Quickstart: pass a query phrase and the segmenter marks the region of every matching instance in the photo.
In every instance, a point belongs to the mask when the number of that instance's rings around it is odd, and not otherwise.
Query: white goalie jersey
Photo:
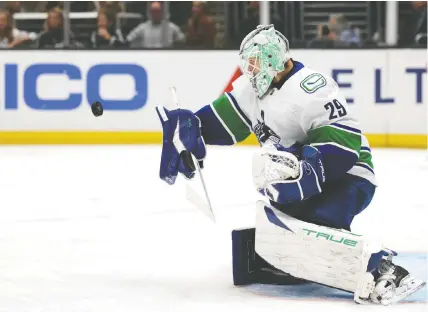
[[[272,88],[263,99],[259,99],[256,95],[249,80],[244,76],[239,77],[233,84],[233,91],[226,93],[211,105],[212,109],[224,127],[235,142],[243,141],[252,131],[256,135],[261,145],[272,142],[288,147],[296,143],[309,144],[316,147],[325,155],[334,154],[344,156],[340,159],[334,159],[334,167],[330,166],[327,179],[342,170],[350,174],[364,178],[377,185],[375,177],[370,147],[366,138],[362,133],[358,124],[337,84],[332,78],[311,69],[298,62],[293,61],[294,67],[283,85],[278,88]],[[347,156],[356,160],[350,168],[342,168],[341,159],[346,159]]]

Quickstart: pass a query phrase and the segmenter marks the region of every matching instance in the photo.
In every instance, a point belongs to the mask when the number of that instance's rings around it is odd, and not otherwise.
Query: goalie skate
[[[410,275],[408,271],[401,267],[393,264],[389,257],[388,260],[383,260],[375,275],[378,275],[375,287],[370,296],[371,302],[384,305],[388,305],[399,302],[419,290],[424,287],[426,283],[424,281],[417,279]]]

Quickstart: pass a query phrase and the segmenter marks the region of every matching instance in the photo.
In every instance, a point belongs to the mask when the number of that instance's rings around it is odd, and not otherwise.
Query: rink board
[[[0,51],[0,121],[0,143],[5,144],[157,144],[161,142],[161,126],[154,108],[161,104],[171,108],[175,107],[167,88],[176,86],[182,107],[194,111],[218,98],[230,85],[231,81],[239,75],[239,59],[235,51],[129,51]],[[426,70],[426,51],[421,49],[329,50],[292,50],[292,57],[336,80],[349,104],[349,108],[360,121],[362,131],[368,135],[371,145],[377,147],[427,147]],[[91,114],[90,104],[94,101],[101,101],[105,107],[103,116],[96,118]],[[243,143],[253,145],[258,143],[253,136]]]
[[[162,140],[162,132],[156,132],[71,132],[28,132],[23,131],[19,132],[0,132],[0,144],[91,144],[161,144]],[[428,136],[421,134],[366,134],[371,147],[418,148],[427,148]],[[259,145],[257,139],[253,134],[239,145]]]
[[[260,296],[264,296],[287,299],[318,301],[323,300],[346,301],[353,305],[353,294],[349,293],[343,291],[312,283],[312,284],[286,286],[268,285],[262,285],[258,284],[242,287],[247,291]],[[427,254],[423,253],[404,253],[394,258],[394,263],[402,266],[409,270],[415,277],[423,279],[425,282],[428,275],[427,270]],[[398,304],[421,303],[428,303],[427,286],[413,294]]]

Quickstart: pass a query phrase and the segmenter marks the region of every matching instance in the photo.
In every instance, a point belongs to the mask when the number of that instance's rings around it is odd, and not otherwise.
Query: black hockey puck
[[[97,102],[92,103],[91,106],[92,112],[94,116],[98,117],[102,115],[103,113],[103,107],[100,102],[97,101]]]

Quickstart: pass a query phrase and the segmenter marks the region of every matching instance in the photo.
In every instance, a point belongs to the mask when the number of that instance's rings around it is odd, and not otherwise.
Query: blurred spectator
[[[416,43],[423,44],[427,45],[427,35],[426,37],[427,31],[427,1],[412,1],[412,5],[415,12],[416,27],[415,28],[415,39]],[[421,35],[425,35],[422,38]]]
[[[15,13],[17,13],[21,11],[21,6],[20,1],[1,1],[2,7],[1,5],[2,9],[3,9],[9,12],[12,17]]]
[[[335,39],[327,25],[318,25],[317,30],[317,38],[308,42],[308,48],[333,48],[334,46],[334,39]]]
[[[124,12],[124,6],[122,2],[120,1],[99,1],[100,9],[108,14],[116,15],[121,12]]]
[[[45,7],[45,11],[49,12],[49,11],[53,9],[60,8],[62,7],[62,2],[58,1],[46,1]]]
[[[130,43],[131,47],[152,48],[166,48],[171,47],[175,44],[184,41],[184,36],[178,26],[167,20],[163,20],[163,11],[160,2],[153,2],[150,9],[151,19],[139,25],[130,32],[127,37],[127,41]]]
[[[214,22],[212,18],[206,15],[206,10],[204,2],[194,1],[192,8],[192,15],[188,22],[188,26],[186,36],[186,42],[189,47],[198,48],[213,48],[215,43],[216,31],[216,27]]]
[[[64,18],[62,12],[59,8],[55,8],[48,11],[48,16],[45,22],[44,27],[44,32],[42,32],[39,38],[37,46],[39,48],[47,48],[64,47],[64,31],[63,26]],[[73,40],[74,38],[73,34],[70,31],[70,40]]]
[[[92,47],[97,48],[103,48],[114,47],[118,46],[123,45],[124,41],[121,31],[116,26],[115,19],[115,15],[109,14],[103,11],[99,11],[97,19],[97,29],[91,33],[91,39]]]
[[[11,14],[5,10],[0,10],[0,48],[13,48],[25,43],[35,40],[38,36],[34,33],[28,33],[24,31],[21,31],[14,27],[13,19]]]
[[[329,20],[328,27],[330,31],[329,38],[336,41],[347,44],[359,45],[361,41],[359,34],[357,29],[352,29],[347,20],[343,14],[332,14]]]
[[[420,34],[426,34],[427,30],[427,1],[413,1],[402,3],[401,9],[403,13],[408,12],[406,14],[402,14],[401,18],[399,22],[399,35],[398,44],[401,46],[407,46],[415,44],[416,40],[423,44],[425,42],[421,41]],[[425,38],[421,38],[426,41],[426,35]]]
[[[317,35],[318,39],[323,40],[333,40],[334,38],[328,26],[326,25],[318,25],[317,30]]]

